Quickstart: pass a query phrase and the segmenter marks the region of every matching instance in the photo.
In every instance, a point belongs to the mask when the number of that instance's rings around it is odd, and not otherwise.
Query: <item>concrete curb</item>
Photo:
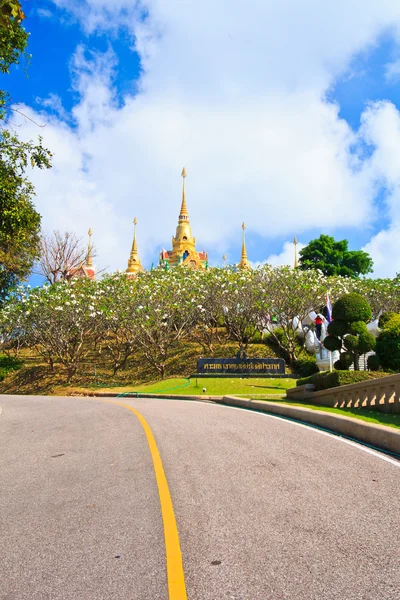
[[[112,398],[144,398],[165,399],[188,400],[192,400],[217,401],[222,400],[222,396],[218,396],[200,395],[202,396],[188,395],[155,394],[149,393],[131,392],[124,394],[114,392],[91,392],[87,393],[81,393],[70,394],[69,397],[89,397]]]
[[[274,402],[247,400],[233,396],[225,396],[221,399],[214,400],[218,403],[282,416],[305,423],[311,424],[355,440],[396,455],[400,458],[400,431],[393,428],[380,425],[373,424],[350,417],[343,416],[321,411]]]

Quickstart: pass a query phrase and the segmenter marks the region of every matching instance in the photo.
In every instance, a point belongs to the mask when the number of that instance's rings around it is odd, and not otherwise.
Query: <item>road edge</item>
[[[213,399],[215,403],[242,408],[284,417],[296,421],[318,427],[381,450],[400,458],[400,432],[393,428],[381,425],[377,425],[353,418],[326,412],[274,402],[251,400],[230,396],[225,396],[219,399]]]

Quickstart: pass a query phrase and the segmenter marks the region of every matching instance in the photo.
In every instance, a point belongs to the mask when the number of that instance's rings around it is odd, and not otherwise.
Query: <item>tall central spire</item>
[[[135,216],[133,223],[134,223],[134,234],[131,252],[130,257],[128,261],[128,267],[126,271],[129,274],[135,274],[140,271],[143,271],[143,267],[139,258],[137,248],[136,231],[137,220]]]
[[[187,175],[185,167],[183,167],[182,173],[181,175],[183,180],[182,193],[182,202],[179,217],[180,222],[181,220],[188,221],[189,217],[186,202],[185,177],[186,179]]]
[[[246,226],[244,222],[242,224],[242,249],[241,260],[238,266],[238,268],[243,269],[249,269],[251,268],[247,258],[247,252],[245,238],[245,230]]]
[[[297,243],[298,243],[296,238],[295,236],[293,240],[294,248],[294,268],[297,268],[299,265],[298,260],[297,247]]]
[[[88,244],[88,248],[86,260],[86,267],[90,267],[90,269],[93,265],[92,258],[92,252],[91,239],[92,235],[92,231],[91,227],[88,231],[88,235],[89,239]]]

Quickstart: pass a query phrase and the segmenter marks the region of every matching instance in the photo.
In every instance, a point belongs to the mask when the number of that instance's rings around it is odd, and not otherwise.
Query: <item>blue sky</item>
[[[27,79],[22,68],[15,69],[4,84],[30,117],[45,126],[42,130],[28,122],[17,120],[22,137],[42,136],[55,154],[52,173],[32,173],[45,231],[70,229],[83,237],[92,226],[99,268],[125,268],[131,244],[133,216],[137,216],[139,249],[145,266],[157,263],[159,248],[170,248],[179,210],[182,166],[186,165],[188,206],[198,250],[208,249],[211,264],[220,264],[224,251],[230,263],[240,260],[241,222],[245,220],[249,258],[255,263],[269,260],[277,264],[292,261],[292,241],[294,234],[303,245],[322,232],[349,239],[351,249],[366,248],[376,262],[376,276],[393,276],[400,268],[400,158],[400,47],[400,7],[396,1],[385,0],[380,8],[371,1],[354,0],[350,9],[342,0],[327,8],[314,0],[304,0],[301,12],[296,0],[285,0],[278,6],[271,0],[251,0],[245,13],[239,0],[221,0],[217,7],[209,0],[188,0],[183,12],[178,0],[166,3],[159,0],[80,0],[42,1],[23,2],[32,56]]]

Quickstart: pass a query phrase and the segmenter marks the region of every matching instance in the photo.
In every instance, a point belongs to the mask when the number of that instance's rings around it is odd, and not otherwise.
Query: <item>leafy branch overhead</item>
[[[0,90],[0,266],[0,303],[5,299],[12,288],[30,274],[35,261],[39,256],[40,227],[41,219],[35,208],[32,200],[35,194],[34,186],[26,175],[27,168],[51,168],[51,152],[43,146],[41,137],[36,141],[21,141],[11,127],[9,121],[9,115],[12,108],[12,102],[7,90]],[[17,0],[0,0],[0,71],[5,74],[9,73],[11,66],[19,63],[22,57],[28,58],[26,50],[29,35],[21,25],[25,17],[20,4]]]

